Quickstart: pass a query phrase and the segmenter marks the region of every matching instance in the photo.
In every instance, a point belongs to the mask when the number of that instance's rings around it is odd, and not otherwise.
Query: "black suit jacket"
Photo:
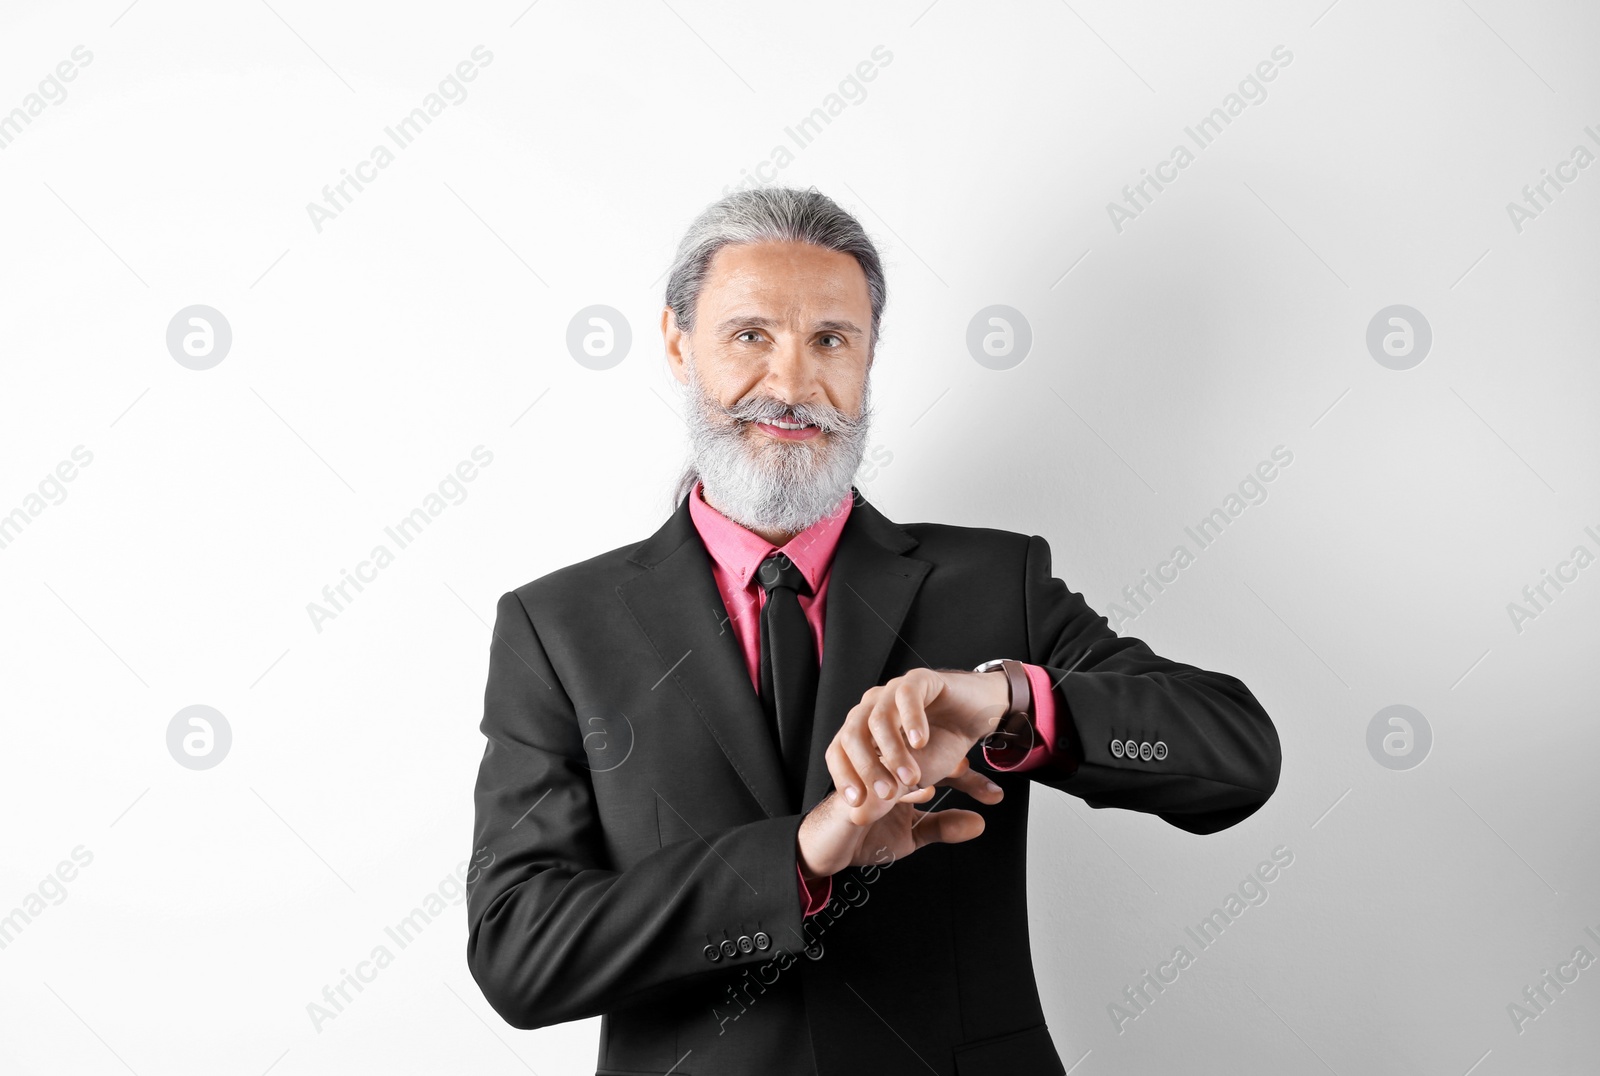
[[[791,1074],[935,1073],[968,1076],[1059,1074],[1064,1070],[1045,1025],[1031,965],[1025,878],[1026,822],[1032,781],[1082,797],[1089,805],[1152,812],[1189,833],[1211,833],[1248,817],[1276,788],[1281,749],[1271,720],[1240,680],[1159,657],[1138,639],[1120,637],[1053,573],[1045,539],[996,529],[893,523],[857,494],[833,561],[804,812],[832,790],[823,751],[865,690],[914,667],[969,668],[990,657],[1015,657],[1050,669],[1064,736],[1081,742],[1081,762],[1005,775],[988,767],[978,746],[969,757],[1007,792],[994,807],[947,789],[928,808],[968,807],[985,815],[986,832],[968,843],[927,846],[897,863],[841,871],[828,909],[803,921],[796,878],[796,833],[803,815],[786,808],[781,762],[685,500],[652,537],[553,572],[499,599],[481,729],[488,742],[477,779],[467,961],[487,1000],[510,1025],[528,1029],[603,1014],[598,1073]],[[1112,740],[1168,745],[1163,760],[1111,751]]]

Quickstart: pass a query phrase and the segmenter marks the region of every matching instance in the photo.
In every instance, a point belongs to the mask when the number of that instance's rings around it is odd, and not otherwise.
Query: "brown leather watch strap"
[[[990,751],[1024,754],[1036,745],[1031,686],[1026,670],[1021,662],[1010,659],[1001,659],[997,665],[1006,677],[1009,693],[1009,704],[996,727],[985,739],[984,744]]]
[[[1011,702],[1010,711],[1021,714],[1031,720],[1033,713],[1030,680],[1022,663],[1011,659],[1003,659],[1001,667],[1007,678]]]

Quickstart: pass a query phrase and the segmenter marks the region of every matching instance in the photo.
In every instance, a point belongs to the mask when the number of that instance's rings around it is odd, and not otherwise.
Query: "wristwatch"
[[[1001,670],[1005,674],[1009,691],[1009,703],[994,731],[984,739],[984,746],[995,751],[1027,751],[1032,749],[1036,738],[1033,721],[1033,709],[1030,680],[1022,663],[1012,659],[993,659],[982,663],[972,671],[980,673]]]

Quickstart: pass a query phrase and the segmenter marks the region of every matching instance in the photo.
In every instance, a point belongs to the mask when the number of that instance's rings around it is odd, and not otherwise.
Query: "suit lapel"
[[[664,677],[682,690],[753,797],[769,818],[793,812],[787,803],[779,750],[771,735],[712,574],[711,560],[693,524],[686,497],[666,523],[628,558],[646,570],[615,588],[656,651]],[[917,541],[855,493],[856,501],[843,528],[830,571],[820,674],[802,811],[809,811],[832,788],[824,754],[848,712],[879,679],[912,602],[931,564],[903,555]]]
[[[802,810],[809,811],[833,787],[824,754],[849,711],[869,688],[878,684],[890,652],[930,564],[903,554],[917,542],[852,490],[856,498],[835,552],[828,585],[823,637],[823,655]]]
[[[662,676],[682,690],[758,804],[769,818],[788,813],[780,752],[769,731],[765,714],[751,683],[745,661],[714,580],[711,562],[690,516],[687,496],[669,520],[628,559],[649,569],[617,587],[617,592],[653,646],[662,665],[646,675]],[[653,690],[666,690],[664,682]]]

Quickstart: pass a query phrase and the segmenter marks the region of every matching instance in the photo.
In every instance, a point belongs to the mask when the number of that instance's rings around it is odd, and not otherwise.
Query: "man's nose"
[[[816,370],[815,361],[807,352],[802,342],[792,337],[781,338],[770,354],[764,383],[766,393],[776,398],[792,403],[807,402],[813,394]]]

